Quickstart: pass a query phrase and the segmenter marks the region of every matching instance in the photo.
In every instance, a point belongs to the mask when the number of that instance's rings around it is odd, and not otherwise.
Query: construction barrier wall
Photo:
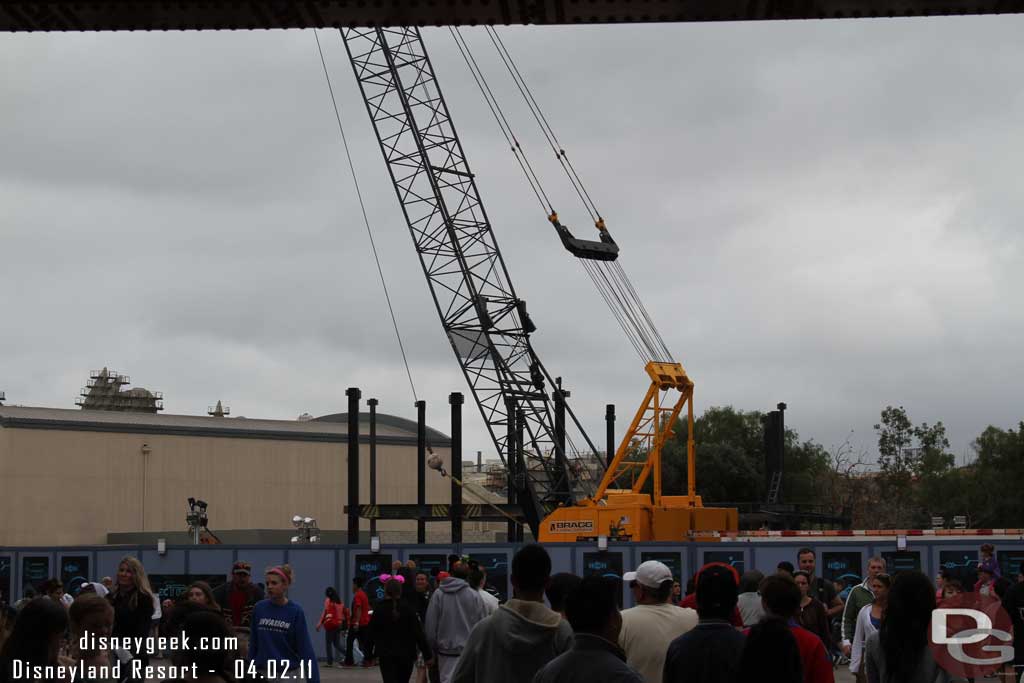
[[[13,602],[28,586],[58,575],[71,593],[79,582],[115,575],[120,558],[132,554],[142,561],[162,597],[176,597],[193,580],[225,581],[235,560],[251,562],[254,581],[261,582],[263,568],[289,562],[297,575],[290,597],[303,606],[311,632],[320,615],[326,586],[335,586],[347,601],[353,576],[367,578],[371,601],[381,586],[372,578],[390,567],[393,560],[414,560],[426,570],[442,567],[448,553],[469,554],[489,570],[489,584],[505,598],[510,594],[510,564],[516,544],[465,545],[385,545],[375,554],[368,546],[317,545],[169,546],[162,552],[152,545],[57,547],[0,547],[0,591]],[[993,543],[1005,576],[1019,572],[1024,559],[1024,534],[896,535],[867,536],[857,531],[845,536],[806,535],[799,532],[773,532],[769,535],[723,537],[719,542],[679,544],[675,543],[611,544],[605,552],[595,543],[545,544],[553,560],[553,572],[570,572],[581,575],[602,574],[619,576],[647,559],[663,560],[684,581],[705,563],[715,561],[729,563],[739,571],[756,568],[768,575],[784,560],[797,565],[797,551],[806,545],[817,552],[817,574],[832,578],[864,574],[868,558],[879,554],[887,559],[890,573],[913,567],[933,577],[945,566],[969,583],[981,543]],[[313,637],[318,656],[324,656],[323,638]],[[623,590],[623,607],[632,606],[631,595]]]

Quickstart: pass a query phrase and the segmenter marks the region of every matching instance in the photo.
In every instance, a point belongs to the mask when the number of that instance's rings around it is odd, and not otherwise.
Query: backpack
[[[329,631],[333,631],[344,627],[348,620],[346,615],[347,609],[343,604],[333,602],[328,598],[325,603],[325,610],[323,622],[324,627]]]

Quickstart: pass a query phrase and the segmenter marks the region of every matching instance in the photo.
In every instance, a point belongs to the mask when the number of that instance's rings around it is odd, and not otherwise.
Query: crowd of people
[[[517,550],[511,564],[512,597],[503,603],[487,586],[486,570],[468,557],[449,556],[447,570],[428,574],[409,561],[375,577],[383,591],[367,595],[362,577],[354,578],[348,603],[333,586],[325,589],[323,608],[313,630],[324,634],[327,667],[378,667],[383,683],[594,683],[737,683],[757,680],[784,683],[830,683],[837,667],[847,666],[860,683],[933,683],[951,680],[934,659],[928,641],[931,611],[966,588],[944,571],[934,582],[917,570],[888,575],[883,558],[871,557],[862,583],[840,586],[816,574],[816,554],[808,547],[767,575],[754,569],[740,574],[729,564],[709,563],[684,584],[664,563],[647,560],[621,577],[635,605],[621,610],[622,585],[616,577],[552,574],[551,558],[542,546],[530,543]],[[175,600],[160,600],[153,592],[141,561],[131,556],[122,559],[115,577],[81,584],[75,597],[66,594],[60,580],[46,581],[39,595],[0,609],[0,683],[16,680],[20,671],[43,672],[45,679],[70,683],[91,678],[111,683],[150,679],[218,683],[250,678],[282,678],[319,683],[320,670],[304,608],[288,597],[296,576],[288,565],[267,567],[259,584],[253,581],[251,564],[240,560],[232,566],[230,581],[214,589],[204,582],[195,582]],[[1016,660],[1004,673],[1024,665],[1024,576],[1002,578],[993,547],[985,545],[973,591],[1001,601],[1013,620]],[[147,636],[159,636],[161,652],[145,645]],[[187,634],[194,645],[186,647],[180,635]]]

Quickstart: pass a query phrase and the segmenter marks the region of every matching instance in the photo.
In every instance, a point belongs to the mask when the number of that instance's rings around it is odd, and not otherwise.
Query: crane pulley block
[[[618,258],[619,250],[618,246],[605,227],[602,219],[597,224],[600,235],[600,240],[585,240],[576,238],[567,227],[561,224],[556,213],[551,213],[548,220],[553,224],[562,243],[568,251],[578,258],[600,261],[613,261]]]

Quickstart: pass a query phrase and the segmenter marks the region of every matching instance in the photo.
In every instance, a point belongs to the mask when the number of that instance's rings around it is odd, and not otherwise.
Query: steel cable
[[[362,215],[391,318],[414,400],[418,401],[416,390],[404,345],[382,268],[361,190],[344,128],[342,122],[332,83],[317,32],[313,30],[314,35],[339,130]]]

